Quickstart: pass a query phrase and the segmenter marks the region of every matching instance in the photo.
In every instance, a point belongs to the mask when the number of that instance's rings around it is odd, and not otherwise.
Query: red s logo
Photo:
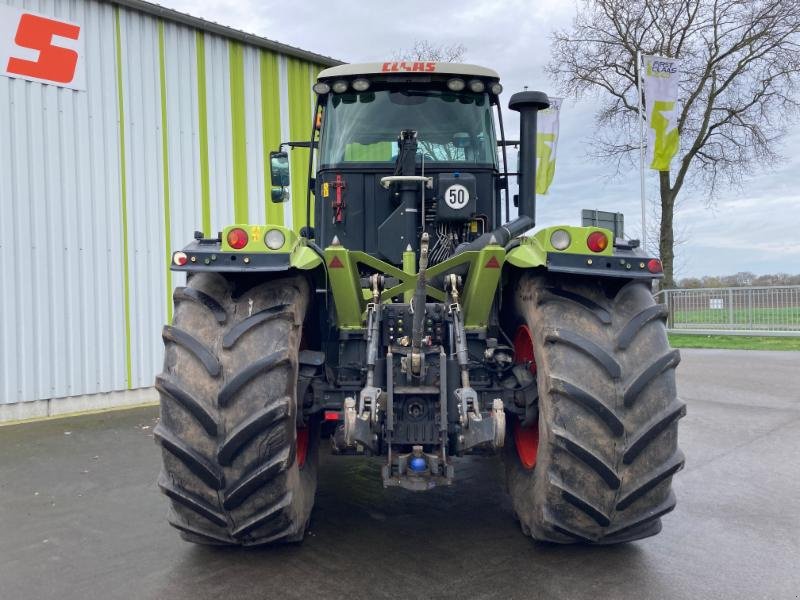
[[[77,40],[80,34],[80,27],[30,14],[23,14],[20,20],[15,38],[16,45],[40,51],[38,60],[32,61],[11,57],[8,62],[7,71],[15,74],[62,83],[70,83],[74,78],[79,54],[73,50],[53,45],[52,41],[53,35]]]

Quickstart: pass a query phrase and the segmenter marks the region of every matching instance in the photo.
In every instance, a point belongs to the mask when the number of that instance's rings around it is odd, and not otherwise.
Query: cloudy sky
[[[355,0],[339,0],[334,4],[312,0],[160,0],[164,6],[348,62],[384,61],[399,49],[412,47],[416,39],[426,39],[436,44],[462,43],[467,49],[465,60],[493,68],[500,73],[506,97],[525,86],[553,93],[555,89],[542,70],[549,57],[549,33],[554,29],[569,26],[577,8],[572,0],[507,0],[500,4],[484,0],[438,1],[407,0],[403,3]],[[741,189],[723,190],[711,209],[700,192],[683,189],[680,211],[676,218],[676,235],[685,241],[677,247],[676,272],[677,277],[730,274],[739,271],[800,273],[800,124],[793,126],[782,152],[788,159],[768,170],[751,174]],[[582,207],[624,212],[627,233],[638,238],[641,228],[638,167],[611,179],[609,166],[595,163],[586,156],[587,142],[593,132],[593,114],[591,101],[566,101],[563,107],[556,174],[549,195],[538,198],[538,224],[579,223]],[[647,172],[648,202],[657,199],[657,173]],[[515,137],[516,119],[506,110],[507,134]]]

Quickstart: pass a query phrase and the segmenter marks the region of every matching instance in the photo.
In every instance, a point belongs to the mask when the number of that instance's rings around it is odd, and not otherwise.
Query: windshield
[[[395,160],[397,153],[397,138],[402,130],[412,129],[418,132],[418,152],[426,162],[450,162],[489,165],[497,165],[496,144],[491,107],[488,95],[465,92],[458,93],[436,90],[383,90],[329,95],[326,107],[319,162],[321,166],[351,162],[390,162]]]

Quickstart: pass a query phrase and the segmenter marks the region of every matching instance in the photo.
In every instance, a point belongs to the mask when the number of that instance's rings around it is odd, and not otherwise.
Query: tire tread
[[[687,410],[675,394],[674,372],[680,360],[679,351],[670,349],[665,330],[665,307],[655,304],[648,289],[640,282],[630,282],[621,286],[574,276],[534,273],[523,273],[515,289],[517,315],[533,334],[537,365],[540,438],[536,467],[526,471],[518,460],[512,435],[506,439],[506,466],[513,505],[524,531],[540,541],[562,543],[614,544],[657,534],[661,527],[660,518],[674,508],[676,500],[669,481],[684,465],[685,458],[677,446],[677,423]]]
[[[164,370],[155,380],[161,399],[161,420],[154,430],[155,441],[161,446],[164,460],[157,487],[172,502],[168,521],[189,542],[218,545],[254,545],[301,540],[308,524],[316,486],[317,439],[312,436],[303,468],[296,461],[296,397],[301,330],[309,297],[307,281],[300,276],[290,276],[249,285],[236,285],[218,274],[191,274],[186,286],[174,292],[175,311],[173,323],[164,327],[162,335],[166,348]]]

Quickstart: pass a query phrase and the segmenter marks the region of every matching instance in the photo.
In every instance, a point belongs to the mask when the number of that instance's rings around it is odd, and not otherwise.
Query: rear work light
[[[229,231],[227,235],[227,242],[230,247],[237,250],[244,248],[247,244],[249,239],[247,232],[240,228],[234,228]]]
[[[590,234],[587,239],[587,245],[589,249],[593,252],[601,252],[605,250],[608,246],[608,237],[603,233],[599,231],[595,231]]]
[[[655,274],[660,273],[664,270],[663,269],[661,261],[657,259],[650,259],[647,264],[647,267],[650,272]]]

